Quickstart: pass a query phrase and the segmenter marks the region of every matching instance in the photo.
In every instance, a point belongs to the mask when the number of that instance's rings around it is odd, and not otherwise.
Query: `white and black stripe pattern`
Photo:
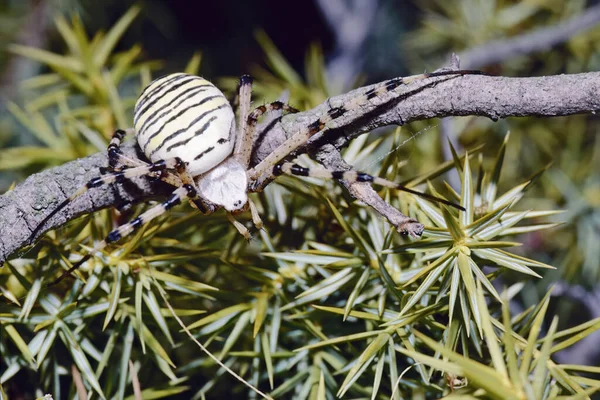
[[[211,83],[200,77],[179,73],[166,76],[153,81],[143,92],[136,104],[134,114],[134,126],[139,146],[152,162],[179,157],[187,163],[187,170],[193,176],[199,175],[213,168],[232,153],[235,140],[235,126],[233,110],[222,92]]]
[[[277,101],[259,106],[249,113],[245,119],[245,131],[243,136],[236,145],[236,150],[235,157],[247,168],[249,164],[255,138],[256,128],[257,123],[260,117],[267,113],[280,110],[287,113],[297,113],[300,111],[280,101]]]
[[[346,171],[332,171],[321,168],[306,168],[294,163],[282,163],[274,166],[272,172],[273,176],[278,176],[284,174],[299,176],[344,180],[348,182],[367,182],[386,187],[406,192],[426,199],[432,201],[441,203],[453,207],[465,212],[465,208],[442,198],[434,196],[411,189],[380,177],[373,176],[366,173],[352,170]]]
[[[32,232],[28,240],[30,244],[43,227],[50,219],[74,200],[91,189],[96,188],[116,182],[120,183],[133,178],[141,176],[146,176],[155,174],[159,175],[166,170],[180,170],[184,162],[180,159],[176,158],[165,161],[161,160],[156,163],[129,168],[99,176],[91,179],[83,186],[62,202],[40,222]],[[117,140],[121,141],[122,135],[118,134]]]
[[[109,162],[109,168],[113,169],[117,166],[121,153],[121,148],[120,150],[121,143],[126,134],[125,130],[118,129],[114,132],[108,147],[107,151]]]
[[[131,129],[124,130],[118,129],[114,132],[107,150],[108,160],[108,168],[100,168],[102,174],[120,171],[127,168],[144,166],[149,164],[136,158],[126,157],[121,150],[121,144],[125,136],[135,130]]]
[[[90,259],[95,253],[103,249],[109,244],[117,241],[131,234],[152,220],[165,213],[186,198],[197,199],[197,194],[196,190],[191,184],[185,184],[173,192],[167,200],[151,208],[129,222],[124,224],[110,232],[104,240],[96,245],[93,250],[88,253],[81,259],[57,278],[57,279],[47,284],[48,287],[56,284],[76,270],[84,263]]]
[[[247,181],[285,173],[293,175],[340,179],[352,182],[368,182],[404,191],[463,210],[463,208],[444,199],[418,192],[384,179],[353,171],[330,171],[323,169],[308,169],[295,164],[280,162],[314,135],[327,128],[327,123],[369,103],[376,98],[381,103],[398,96],[397,87],[414,81],[439,76],[480,74],[480,71],[446,71],[389,80],[373,87],[351,101],[328,110],[288,139],[253,169],[247,170],[253,146],[256,123],[263,114],[275,110],[294,112],[298,111],[280,101],[260,106],[250,113],[251,88],[252,80],[247,76],[242,77],[238,95],[240,100],[239,131],[235,130],[235,117],[231,106],[221,91],[203,78],[181,73],[169,75],[155,80],[143,91],[136,104],[134,112],[134,130],[139,146],[151,162],[128,157],[121,152],[120,145],[127,131],[116,130],[108,147],[109,173],[92,179],[48,214],[30,235],[29,242],[33,242],[48,221],[76,198],[94,188],[113,183],[120,183],[139,176],[153,176],[177,188],[168,199],[114,230],[90,252],[50,285],[54,284],[71,273],[110,243],[121,240],[188,197],[202,212],[211,213],[223,207],[239,232],[249,239],[249,231],[234,220],[231,213],[244,211],[248,206],[252,213],[252,219],[257,227],[263,225],[256,209],[248,200],[248,192],[263,189]]]
[[[326,128],[326,124],[342,116],[350,111],[357,109],[369,103],[372,99],[380,97],[385,101],[393,99],[384,95],[394,93],[398,87],[409,84],[413,82],[435,77],[449,76],[476,75],[485,74],[481,71],[475,70],[455,70],[453,71],[442,71],[422,74],[405,77],[395,78],[381,83],[349,102],[340,106],[331,108],[323,115],[289,138],[270,154],[265,158],[255,167],[249,171],[249,177],[254,180],[258,180],[263,174],[271,172],[272,167],[308,141],[313,136]]]

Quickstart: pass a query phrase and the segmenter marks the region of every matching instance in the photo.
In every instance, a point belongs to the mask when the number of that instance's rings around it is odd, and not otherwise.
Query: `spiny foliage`
[[[0,306],[0,383],[19,382],[19,373],[35,373],[35,395],[51,392],[55,398],[73,397],[77,386],[102,398],[134,398],[133,381],[139,381],[143,398],[247,396],[249,389],[231,377],[182,332],[175,316],[184,319],[187,329],[226,365],[273,398],[333,398],[337,396],[381,398],[437,397],[458,389],[452,395],[473,398],[555,398],[559,395],[586,395],[600,388],[599,379],[579,376],[578,372],[599,373],[598,369],[555,364],[549,356],[600,328],[598,319],[558,333],[554,322],[542,340],[540,336],[549,294],[536,306],[510,317],[507,303],[524,289],[522,284],[512,285],[501,295],[492,284],[507,271],[517,271],[521,279],[537,278],[547,265],[506,249],[520,244],[505,238],[553,227],[553,223],[529,221],[550,216],[554,211],[520,211],[515,208],[535,179],[526,180],[502,192],[498,189],[508,144],[508,134],[488,171],[479,147],[420,173],[406,184],[416,186],[454,169],[460,175],[460,193],[447,186],[443,192],[468,210],[460,213],[406,194],[384,189],[379,192],[395,207],[429,225],[422,241],[408,242],[378,216],[350,198],[331,182],[285,177],[256,197],[266,228],[247,244],[222,214],[203,216],[184,205],[139,231],[131,240],[111,247],[86,264],[76,279],[47,290],[43,286],[87,252],[94,241],[102,239],[115,225],[109,212],[99,212],[50,233],[25,257],[14,259],[0,273],[0,290],[7,301]],[[58,27],[70,49],[66,56],[20,47],[12,49],[46,64],[54,71],[41,80],[48,99],[43,108],[54,108],[69,125],[57,125],[51,141],[44,141],[48,154],[65,153],[54,163],[81,155],[76,149],[87,143],[84,153],[105,149],[107,136],[115,126],[128,126],[133,97],[121,97],[123,77],[136,81],[137,92],[150,78],[151,64],[135,63],[139,49],[114,57],[109,53],[137,12],[134,7],[109,33],[87,40],[77,19],[70,25],[59,18]],[[328,96],[319,51],[311,49],[306,84],[264,36],[260,37],[273,73],[261,72],[257,89],[266,98],[276,98],[283,87],[289,89],[294,102],[311,107]],[[366,165],[386,179],[399,180],[398,148],[405,138],[399,130],[386,136],[358,138],[344,153],[353,165]],[[50,124],[36,106],[12,109],[26,114],[32,131],[47,135]],[[84,97],[86,104],[70,109],[71,96]],[[197,71],[199,59],[195,57],[186,71]],[[430,191],[440,196],[429,182]]]
[[[597,138],[597,118],[588,114],[561,118],[542,119],[522,118],[493,124],[480,118],[467,118],[454,123],[461,132],[463,144],[472,142],[485,135],[488,147],[497,148],[506,129],[512,131],[511,150],[508,154],[503,173],[507,182],[517,181],[536,172],[542,165],[553,164],[531,190],[530,200],[525,199],[526,207],[531,207],[530,203],[543,201],[545,208],[564,208],[568,213],[550,220],[566,222],[561,228],[530,236],[536,242],[537,258],[552,259],[557,271],[545,274],[546,279],[536,286],[531,283],[527,289],[543,292],[550,282],[563,279],[573,285],[582,285],[588,289],[598,283],[600,254],[594,244],[600,240],[600,231],[592,228],[598,219],[598,204],[600,149]],[[414,70],[422,69],[425,61],[438,60],[431,65],[438,65],[451,48],[460,54],[493,41],[520,40],[522,34],[542,29],[549,30],[594,11],[588,1],[571,1],[559,0],[549,3],[516,2],[509,0],[484,1],[478,0],[460,0],[453,2],[427,0],[416,3],[424,11],[418,27],[403,37],[403,53]],[[565,42],[552,47],[545,46],[525,55],[517,54],[489,67],[496,74],[512,76],[538,76],[563,73],[575,73],[598,70],[600,66],[598,51],[600,30],[596,27],[565,38]]]

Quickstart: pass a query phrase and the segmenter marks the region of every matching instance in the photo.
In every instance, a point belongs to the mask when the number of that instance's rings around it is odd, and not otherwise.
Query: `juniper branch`
[[[330,144],[339,150],[355,137],[379,127],[438,117],[476,115],[493,119],[529,116],[543,117],[562,116],[583,113],[593,113],[600,109],[600,71],[580,74],[519,78],[470,75],[454,78],[445,77],[420,82],[409,86],[396,98],[383,104],[373,104],[370,108],[349,113],[333,121],[326,132],[316,135],[309,143],[310,150],[319,157],[320,162],[334,164],[335,160],[327,160],[327,154],[319,154],[319,145]],[[0,197],[0,262],[5,260],[23,246],[34,228],[52,209],[91,178],[99,174],[99,168],[108,165],[104,152],[93,155],[32,175],[14,189]],[[110,189],[102,188],[91,190],[49,221],[44,230],[55,228],[80,215],[111,206],[123,201],[135,203],[166,194],[170,190],[162,184],[138,178],[132,188],[127,186]],[[301,127],[315,120],[329,108],[341,105],[369,90],[371,86],[367,86],[342,95],[334,97],[313,109],[297,114],[285,116],[281,120],[261,126],[261,137],[253,158],[254,163],[260,161],[276,147]],[[124,150],[131,153],[135,152],[134,145],[127,145]]]

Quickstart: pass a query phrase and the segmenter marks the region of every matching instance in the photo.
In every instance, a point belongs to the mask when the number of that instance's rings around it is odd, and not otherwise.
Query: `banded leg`
[[[108,163],[108,167],[99,167],[100,174],[103,175],[119,172],[127,168],[149,165],[139,160],[135,160],[125,156],[121,151],[120,147],[123,139],[128,134],[133,134],[133,129],[122,130],[117,128],[114,132],[107,148]],[[119,212],[119,217],[122,217],[124,212],[130,209],[132,205],[131,202],[123,201],[119,199],[115,206],[115,207]]]
[[[442,198],[417,191],[388,180],[357,171],[332,171],[322,168],[306,168],[294,163],[284,163],[275,165],[272,172],[274,176],[285,174],[300,176],[314,177],[328,179],[338,179],[350,182],[367,182],[386,187],[406,192],[423,198],[432,201],[444,204],[460,210],[465,211],[463,207]]]
[[[401,86],[429,78],[454,75],[459,76],[473,74],[479,75],[485,73],[475,70],[455,70],[451,71],[442,71],[396,78],[383,82],[370,89],[363,94],[358,96],[351,101],[341,106],[330,108],[327,113],[318,119],[290,137],[257,165],[247,172],[250,179],[254,180],[268,172],[278,163],[292,152],[308,142],[309,139],[316,134],[326,129],[326,124],[349,112],[357,109],[369,104],[372,99],[385,96],[387,94],[392,93]],[[385,102],[391,100],[393,97],[381,99]]]
[[[121,182],[135,177],[159,173],[161,178],[166,181],[177,186],[181,186],[181,179],[178,185],[172,174],[167,174],[163,179],[162,174],[169,169],[174,169],[178,171],[185,165],[182,160],[178,158],[165,161],[160,161],[153,164],[145,164],[141,166],[124,169],[124,170],[99,176],[90,180],[73,194],[61,203],[40,222],[32,232],[26,242],[31,244],[48,221],[71,202],[91,189],[99,187],[116,182]]]
[[[114,133],[107,149],[109,161],[109,167],[108,172],[117,172],[126,168],[116,168],[117,164],[129,168],[157,165],[163,161],[153,164],[149,164],[140,160],[127,157],[123,154],[120,148],[122,140],[126,134],[134,133],[134,129],[129,129],[125,130],[117,129]],[[170,174],[165,174],[165,169],[160,170],[161,174],[159,178],[165,182],[174,186],[178,187],[185,183],[193,184],[193,179],[185,170],[185,163],[177,157],[168,162],[166,169],[177,169],[177,176]]]
[[[118,166],[137,167],[142,166],[147,164],[139,160],[130,158],[125,156],[122,152],[120,148],[122,141],[126,134],[133,133],[133,129],[124,130],[118,129],[113,133],[113,135],[107,149],[109,164],[109,169],[114,171],[118,169],[118,170],[122,169]]]
[[[251,147],[251,141],[247,136],[247,117],[250,111],[253,79],[248,75],[243,75],[240,79],[237,98],[238,102],[238,119],[235,148],[234,149],[234,157],[244,165],[247,166],[245,163],[246,151],[244,150],[248,147]],[[247,143],[250,140],[250,144]]]
[[[276,101],[271,103],[259,106],[249,114],[247,115],[240,127],[242,137],[238,144],[237,142],[234,157],[246,167],[248,167],[255,140],[256,128],[258,119],[265,114],[274,111],[281,110],[288,113],[296,113],[300,111],[280,101]]]
[[[176,205],[181,203],[183,199],[188,198],[193,199],[197,197],[196,189],[191,185],[185,184],[173,192],[167,200],[151,208],[131,221],[110,232],[103,241],[94,246],[93,250],[88,253],[80,260],[56,279],[46,286],[51,286],[56,284],[79,268],[82,264],[88,260],[97,252],[103,249],[109,244],[117,241],[131,234],[147,223],[168,211]]]
[[[109,167],[100,169],[102,174],[123,171],[124,169],[147,166],[150,166],[154,164],[149,164],[138,159],[128,157],[123,154],[120,148],[122,141],[126,134],[130,134],[134,132],[133,128],[125,130],[118,129],[114,132],[107,149],[109,162]],[[171,174],[164,174],[165,170],[162,169],[160,179],[167,183],[177,187],[182,186],[182,181]],[[191,178],[186,180],[189,184]]]
[[[167,174],[163,174],[168,171],[163,170],[160,179],[176,187],[178,187],[186,184],[195,187],[195,183],[193,178],[187,170],[186,167],[186,163],[179,158],[175,158],[174,168],[177,175]],[[198,196],[189,197],[191,207],[198,209],[201,213],[206,214],[215,210]]]

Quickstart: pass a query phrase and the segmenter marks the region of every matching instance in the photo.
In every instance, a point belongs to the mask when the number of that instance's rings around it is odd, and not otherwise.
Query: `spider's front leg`
[[[327,179],[334,179],[351,183],[368,183],[402,191],[421,197],[425,199],[452,207],[465,212],[464,207],[442,198],[411,189],[392,181],[374,176],[366,173],[353,170],[328,170],[324,168],[306,168],[290,162],[285,162],[274,166],[272,172],[275,177],[284,174],[308,177],[313,177]],[[383,215],[387,217],[400,233],[407,234],[416,238],[420,237],[424,231],[424,226],[416,220],[399,213],[393,213],[388,209],[393,207],[385,202],[379,197],[378,201],[372,201],[368,203]]]
[[[353,114],[352,119],[345,122],[348,123],[374,110],[384,104],[403,95],[407,95],[411,92],[402,93],[400,89],[409,84],[431,78],[444,77],[450,78],[474,74],[479,75],[485,73],[475,70],[448,70],[390,79],[375,85],[365,92],[342,104],[330,108],[311,123],[307,124],[289,137],[259,163],[248,171],[249,178],[258,182],[259,177],[268,183],[271,178],[269,174],[273,167],[282,161],[292,153],[305,144],[317,133],[327,130],[329,123],[337,119]],[[262,187],[260,181],[257,186]],[[430,84],[437,82],[433,80]],[[379,100],[374,102],[375,98]]]
[[[250,160],[256,139],[256,125],[260,117],[267,113],[280,110],[291,114],[299,111],[281,101],[277,101],[259,106],[250,112],[251,103],[252,79],[249,75],[243,75],[240,79],[237,98],[239,102],[238,117],[238,128],[236,134],[236,142],[233,153],[233,159],[246,170],[249,166]],[[249,198],[245,207],[235,212],[235,213],[244,212],[250,210],[253,225],[259,230],[263,228],[263,224],[256,206]],[[236,221],[232,212],[227,211],[227,218],[246,239],[250,241],[251,235],[247,228],[241,222]],[[250,185],[246,190],[250,191]]]
[[[236,220],[234,216],[235,214],[250,211],[251,215],[252,222],[255,228],[259,230],[263,229],[264,225],[257,208],[254,202],[249,198],[248,199],[246,206],[238,211],[232,212],[226,211],[227,218],[244,238],[249,241],[252,237],[250,232],[243,224]]]
[[[255,132],[256,134],[256,126],[260,117],[267,113],[280,110],[289,113],[298,113],[298,110],[280,101],[276,101],[271,103],[259,106],[251,113],[247,117],[245,125],[246,133],[245,137],[253,139],[251,147],[247,147],[245,151],[246,161],[246,167],[248,167],[251,153],[256,143]],[[248,190],[250,192],[261,192],[267,184],[271,182],[273,176],[272,171],[265,167],[267,169],[267,173],[262,175],[256,172],[255,168],[249,169],[247,175],[249,181]],[[254,211],[253,214],[258,212]]]
[[[249,165],[251,156],[256,140],[256,126],[259,118],[268,113],[275,111],[281,111],[289,113],[296,113],[300,111],[280,101],[277,101],[256,107],[252,112],[249,112],[250,108],[252,81],[251,76],[245,75],[241,77],[238,95],[240,104],[239,107],[238,130],[234,152],[234,158],[247,168]]]

